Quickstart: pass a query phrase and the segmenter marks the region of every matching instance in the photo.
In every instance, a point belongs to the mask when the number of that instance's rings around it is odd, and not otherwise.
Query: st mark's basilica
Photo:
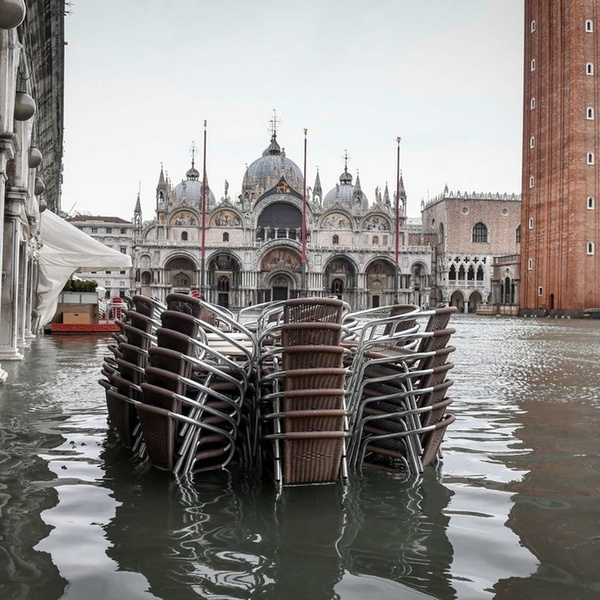
[[[411,232],[406,217],[406,196],[401,176],[395,191],[375,189],[375,198],[369,199],[361,188],[359,176],[353,177],[348,171],[347,158],[338,182],[324,194],[318,170],[312,187],[307,186],[302,169],[284,153],[277,140],[277,131],[273,129],[268,147],[247,167],[242,179],[239,195],[231,197],[228,182],[219,201],[193,163],[181,182],[174,186],[161,167],[156,190],[156,209],[151,221],[143,220],[139,195],[134,214],[133,262],[136,292],[163,300],[171,292],[196,293],[215,303],[233,309],[269,301],[304,296],[337,296],[348,302],[353,309],[363,309],[396,302],[410,302],[420,305],[429,304],[432,250]]]

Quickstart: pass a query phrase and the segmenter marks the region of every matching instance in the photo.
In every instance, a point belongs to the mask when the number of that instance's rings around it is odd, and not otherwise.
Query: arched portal
[[[459,312],[464,312],[464,307],[465,307],[463,294],[459,291],[456,291],[451,294],[449,305],[457,307]]]
[[[367,266],[366,273],[366,285],[369,296],[368,301],[368,306],[375,307],[393,303],[396,290],[395,266],[391,261],[384,259],[376,259]]]
[[[194,261],[187,257],[179,256],[167,261],[164,268],[164,281],[170,284],[174,292],[189,293],[192,287],[198,287],[198,269]]]
[[[336,277],[332,280],[331,287],[331,294],[341,299],[343,295],[344,289],[344,283],[342,279]]]
[[[335,256],[325,265],[324,275],[325,293],[335,295],[341,299],[344,294],[356,292],[356,268],[353,262],[346,257],[342,256]]]
[[[470,295],[469,299],[468,312],[471,313],[476,313],[478,306],[482,303],[483,299],[479,291],[475,291]]]
[[[241,306],[241,300],[238,296],[239,289],[241,285],[241,267],[237,258],[230,253],[224,252],[211,256],[207,266],[208,274],[209,299],[219,305],[229,308],[232,306]]]
[[[296,297],[300,289],[301,261],[300,253],[294,248],[287,246],[278,246],[269,250],[260,261],[260,276],[256,302],[264,302],[277,299],[286,299]]]
[[[294,281],[288,274],[280,273],[273,276],[270,280],[270,294],[273,301],[280,301],[289,299],[293,295],[292,291],[294,287]]]

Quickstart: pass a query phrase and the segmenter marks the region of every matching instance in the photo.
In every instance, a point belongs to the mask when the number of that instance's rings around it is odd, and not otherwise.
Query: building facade
[[[116,217],[109,217],[77,214],[67,219],[67,221],[85,233],[108,247],[127,255],[133,255],[134,233],[134,226],[132,222]],[[131,294],[134,288],[132,280],[132,269],[120,270],[111,269],[100,271],[81,271],[76,274],[83,279],[94,280],[98,283],[99,287],[104,289],[104,295],[107,299],[118,297],[122,298]]]
[[[514,194],[452,192],[446,187],[443,193],[422,205],[422,236],[434,249],[433,273],[434,291],[431,300],[435,305],[449,304],[464,312],[498,311],[487,307],[507,303],[516,307],[519,301],[518,269],[513,265],[501,274],[494,275],[493,264],[498,257],[519,254],[521,197]]]
[[[205,177],[203,182],[193,162],[183,181],[173,186],[161,169],[156,190],[155,213],[151,221],[143,222],[139,196],[134,216],[135,234],[134,252],[135,288],[137,292],[162,299],[170,292],[197,292],[212,302],[234,309],[268,301],[297,297],[337,295],[347,301],[354,310],[398,302],[429,304],[431,264],[431,247],[409,244],[405,215],[406,201],[403,184],[399,182],[398,221],[395,202],[386,186],[383,192],[377,188],[373,202],[369,201],[360,184],[348,171],[347,161],[336,185],[324,193],[318,171],[313,184],[304,194],[306,184],[303,172],[280,148],[275,130],[265,151],[248,166],[242,178],[240,193],[232,198],[226,182],[224,195],[217,201]],[[396,253],[396,229],[399,235]]]
[[[32,337],[32,313],[35,302],[37,252],[39,247],[40,213],[47,208],[56,211],[60,209],[60,193],[62,162],[63,119],[64,31],[65,0],[37,0],[26,5],[23,0],[0,1],[0,211],[3,216],[0,222],[2,277],[0,281],[0,361],[18,360],[23,357],[19,349],[27,345]],[[0,368],[0,382],[5,380],[6,372]]]
[[[521,308],[523,313],[572,313],[600,307],[600,209],[598,205],[600,189],[599,169],[600,145],[598,76],[600,71],[600,36],[599,5],[596,0],[525,0],[524,100],[521,269]]]

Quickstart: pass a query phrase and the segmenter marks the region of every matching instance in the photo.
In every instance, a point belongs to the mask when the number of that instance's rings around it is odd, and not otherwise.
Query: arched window
[[[536,137],[532,136],[530,138],[530,148],[534,148],[535,146],[535,138]]]
[[[587,244],[587,254],[590,255],[594,255],[595,253],[595,245],[593,241],[588,241]]]
[[[595,163],[595,157],[593,152],[588,152],[587,155],[587,164],[590,165],[594,165]]]
[[[595,200],[594,196],[588,196],[587,199],[587,209],[590,210],[594,210],[595,208]]]
[[[535,71],[536,66],[536,62],[535,59],[532,59],[530,65],[530,69],[531,71]]]
[[[528,270],[532,270],[533,266],[533,259],[531,258],[529,258],[527,264],[527,268]]]
[[[473,265],[470,265],[467,272],[467,280],[469,281],[473,281],[475,278],[475,270]]]
[[[454,264],[452,264],[449,270],[449,274],[448,276],[450,281],[455,281],[457,277],[456,269]]]
[[[219,276],[217,283],[217,301],[218,305],[229,309],[229,303],[230,281],[229,277],[225,276]]]
[[[331,294],[337,296],[339,299],[342,296],[344,288],[344,283],[342,279],[338,278],[332,280],[331,287]]]
[[[483,281],[484,277],[484,273],[483,266],[480,264],[477,269],[477,272],[476,277],[477,281]]]
[[[586,118],[589,120],[594,120],[595,116],[594,112],[594,108],[588,106],[586,109]]]
[[[373,236],[372,244],[375,245],[379,245],[379,236],[375,235],[376,236]]]
[[[535,97],[532,97],[530,101],[530,108],[531,110],[535,109],[536,106],[536,102]]]
[[[228,292],[230,289],[230,281],[228,277],[226,276],[220,276],[217,283],[217,290],[220,292]]]
[[[501,303],[508,304],[512,303],[511,300],[510,289],[511,291],[511,281],[509,277],[506,277],[502,282],[502,296]]]
[[[488,231],[486,225],[480,222],[479,222],[473,227],[472,234],[472,241],[477,243],[484,242],[488,242]]]
[[[515,241],[518,245],[521,241],[521,227],[522,226],[518,225],[515,232]]]
[[[465,279],[465,269],[464,265],[461,264],[458,271],[458,280],[460,281],[464,281]]]
[[[587,63],[586,64],[586,74],[589,75],[594,75],[594,64],[590,62],[589,62]]]
[[[182,242],[183,241],[187,241],[188,239],[188,232],[184,231],[183,231],[181,235]]]
[[[589,19],[585,21],[585,31],[590,33],[594,31],[593,21]]]
[[[224,232],[222,236],[222,241],[225,242],[229,242],[229,234],[228,232]]]
[[[339,243],[339,236],[337,235],[333,235],[332,240],[332,244],[334,245],[338,245]]]
[[[535,183],[534,177],[532,176],[530,176],[529,179],[529,187],[532,188],[534,187]]]

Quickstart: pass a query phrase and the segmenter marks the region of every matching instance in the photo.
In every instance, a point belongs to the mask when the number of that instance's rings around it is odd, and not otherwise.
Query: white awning
[[[108,247],[80,230],[49,210],[41,212],[40,237],[42,244],[39,254],[39,267],[37,293],[37,304],[34,312],[35,316],[34,331],[39,330],[52,319],[56,311],[59,295],[67,281],[78,268],[89,270],[102,270],[113,268],[123,270],[132,266],[131,257]]]

